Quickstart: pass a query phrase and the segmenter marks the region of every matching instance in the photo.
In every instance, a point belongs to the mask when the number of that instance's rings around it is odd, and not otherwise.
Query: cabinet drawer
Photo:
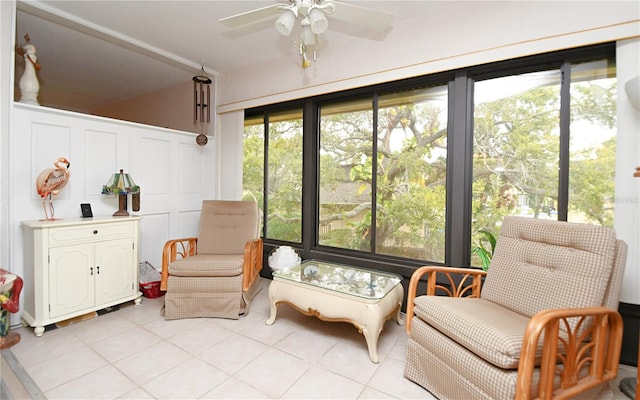
[[[133,224],[127,223],[98,224],[94,225],[63,227],[49,230],[49,242],[50,246],[55,246],[73,243],[77,243],[87,241],[93,241],[101,239],[105,239],[116,238],[125,236],[130,238],[133,234]]]

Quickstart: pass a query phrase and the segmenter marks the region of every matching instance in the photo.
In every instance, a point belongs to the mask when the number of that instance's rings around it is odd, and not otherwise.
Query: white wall
[[[237,111],[219,115],[217,120],[218,130],[216,134],[216,142],[219,146],[219,151],[217,157],[218,162],[217,165],[220,199],[233,200],[241,199],[242,193],[243,142],[244,111]],[[242,127],[242,132],[238,134],[237,127]]]
[[[215,180],[211,166],[214,162],[215,146],[198,146],[195,141],[195,134],[43,107],[15,103],[13,107],[9,160],[10,169],[9,194],[9,264],[13,273],[23,276],[24,266],[22,221],[45,218],[41,200],[36,191],[36,178],[42,169],[51,168],[58,157],[64,156],[71,162],[69,184],[54,197],[55,219],[81,218],[80,203],[91,203],[94,216],[112,215],[118,208],[117,196],[101,195],[102,187],[115,172],[122,168],[132,176],[141,189],[141,211],[135,214],[143,216],[140,225],[139,259],[160,268],[163,244],[169,239],[197,235],[202,199],[215,198]]]
[[[0,268],[11,271],[12,267],[9,262],[9,253],[8,249],[9,237],[9,207],[8,203],[9,193],[9,163],[8,158],[9,134],[11,130],[10,111],[13,100],[13,57],[11,57],[13,46],[13,34],[15,27],[15,3],[11,1],[0,1],[0,78],[0,103]]]
[[[640,38],[621,40],[617,44],[617,70],[618,86],[617,129],[618,127],[616,160],[615,195],[615,227],[618,237],[630,245],[623,283],[621,302],[640,304],[640,178],[634,178],[635,167],[640,165],[640,110],[635,108],[630,104],[624,88],[627,81],[632,78],[640,75]]]
[[[121,100],[110,104],[102,105],[90,110],[90,114],[136,122],[173,129],[198,133],[200,127],[193,122],[194,107],[193,102],[193,85],[190,78],[183,83],[166,88],[159,91]],[[211,115],[214,120],[214,111]],[[215,100],[214,95],[211,100]]]

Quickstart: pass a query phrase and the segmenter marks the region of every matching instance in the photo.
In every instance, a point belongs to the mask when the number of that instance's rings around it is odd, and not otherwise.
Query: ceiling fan
[[[300,27],[300,41],[294,41],[302,58],[302,67],[307,69],[310,65],[308,53],[312,53],[312,60],[317,61],[317,43],[316,36],[325,32],[329,25],[327,16],[360,27],[377,31],[386,30],[394,15],[382,11],[333,0],[290,0],[220,19],[220,22],[232,28],[238,28],[258,22],[270,17],[280,14],[275,23],[276,30],[284,36],[290,36],[296,26],[296,21]]]

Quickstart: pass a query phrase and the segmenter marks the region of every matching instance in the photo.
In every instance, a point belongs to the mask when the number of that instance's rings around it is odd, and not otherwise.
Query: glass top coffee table
[[[377,341],[387,319],[394,318],[399,325],[405,324],[400,315],[404,293],[400,275],[358,268],[346,265],[315,260],[307,260],[293,267],[273,272],[273,280],[269,287],[269,295],[271,314],[265,324],[270,325],[275,322],[278,305],[287,304],[303,314],[316,317],[324,321],[337,322],[348,322],[354,325],[365,337],[371,361],[378,364]]]

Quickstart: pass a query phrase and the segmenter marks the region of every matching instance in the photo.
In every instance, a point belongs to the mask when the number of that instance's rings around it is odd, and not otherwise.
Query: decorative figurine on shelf
[[[66,158],[60,156],[54,163],[55,168],[46,169],[41,172],[37,178],[36,184],[37,192],[43,200],[43,206],[45,214],[45,220],[54,220],[53,196],[57,195],[59,191],[65,187],[68,183],[70,174],[68,170],[70,163]],[[62,165],[66,163],[66,167]]]
[[[13,332],[9,333],[10,322],[9,313],[15,313],[19,311],[19,298],[23,285],[23,280],[18,276],[3,269],[0,269],[0,349],[11,347],[20,341],[20,334]]]
[[[39,91],[39,83],[36,75],[36,71],[41,69],[41,65],[37,62],[36,49],[34,45],[30,43],[30,38],[28,34],[24,36],[26,44],[16,49],[17,54],[24,58],[25,64],[25,70],[19,82],[19,86],[21,93],[21,97],[20,102],[36,105],[40,105],[37,99]]]

